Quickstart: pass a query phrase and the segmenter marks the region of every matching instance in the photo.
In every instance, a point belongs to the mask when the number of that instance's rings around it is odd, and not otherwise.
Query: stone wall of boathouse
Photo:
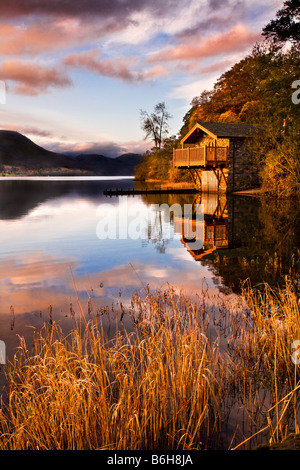
[[[245,144],[244,139],[235,139],[230,141],[229,150],[228,168],[227,185],[227,191],[231,192],[254,189],[259,186],[258,170],[257,166],[251,157],[251,155]]]

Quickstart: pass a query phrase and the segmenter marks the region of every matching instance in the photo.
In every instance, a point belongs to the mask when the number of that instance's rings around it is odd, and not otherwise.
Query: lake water
[[[129,178],[1,178],[0,183],[0,340],[6,343],[7,360],[11,360],[19,341],[19,335],[24,336],[29,346],[35,328],[40,328],[45,321],[55,320],[67,331],[74,326],[74,319],[80,315],[80,310],[88,316],[91,304],[94,312],[98,312],[113,336],[114,326],[105,314],[107,306],[129,303],[133,294],[143,291],[145,286],[163,289],[171,285],[191,296],[205,292],[213,301],[217,298],[235,298],[241,294],[241,283],[248,279],[257,288],[267,282],[274,287],[283,283],[286,275],[299,273],[300,232],[299,228],[299,208],[293,200],[265,201],[259,198],[210,194],[149,194],[105,197],[104,189],[145,189],[144,185]],[[0,386],[4,379],[3,370],[0,375]]]
[[[33,326],[40,327],[50,314],[67,329],[72,323],[72,318],[79,308],[78,299],[83,310],[87,311],[90,298],[98,311],[122,299],[125,304],[136,291],[141,291],[146,284],[154,288],[165,288],[169,284],[177,287],[192,295],[204,289],[213,296],[240,292],[241,281],[250,278],[253,284],[258,285],[265,281],[275,285],[291,271],[297,271],[300,245],[299,228],[299,208],[292,202],[264,202],[256,198],[236,196],[229,198],[215,194],[152,194],[106,197],[103,190],[110,188],[127,189],[137,185],[132,178],[47,178],[11,179],[4,178],[0,182],[0,338],[6,343],[8,359],[12,355],[20,335],[31,338]],[[203,246],[193,245],[188,235],[191,230],[202,239]],[[200,207],[203,216],[195,221],[194,207]],[[167,213],[170,206],[175,207],[175,212]]]

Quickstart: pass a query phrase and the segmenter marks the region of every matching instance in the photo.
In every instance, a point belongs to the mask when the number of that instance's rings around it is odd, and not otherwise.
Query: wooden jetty
[[[147,189],[143,190],[131,189],[110,189],[104,190],[104,195],[109,196],[126,195],[130,195],[153,194],[194,194],[198,192],[197,188],[173,188],[175,189],[169,188],[171,189]]]

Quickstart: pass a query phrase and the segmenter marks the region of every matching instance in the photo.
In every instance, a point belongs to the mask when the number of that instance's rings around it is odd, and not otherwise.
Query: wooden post
[[[204,149],[204,166],[206,166],[207,160],[207,147],[205,144]]]
[[[220,217],[223,217],[223,215],[227,207],[227,199],[221,211]]]
[[[219,192],[220,180],[220,179],[218,175],[217,170],[216,170],[213,168],[212,170],[217,180],[218,184],[218,190]]]
[[[196,186],[196,181],[192,172],[190,168],[188,168],[189,173],[190,173],[193,180],[193,182]]]
[[[226,189],[227,187],[227,181],[224,173],[222,168],[220,168],[220,170],[222,176],[221,176],[220,181],[221,183],[221,179],[222,177],[223,175],[223,178],[225,183]]]
[[[201,179],[202,173],[200,177],[200,174],[199,176],[198,169],[195,168],[195,173],[196,173],[198,177],[199,189],[202,190],[202,177]]]

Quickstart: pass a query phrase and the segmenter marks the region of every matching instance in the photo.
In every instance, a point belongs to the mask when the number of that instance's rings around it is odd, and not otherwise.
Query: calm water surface
[[[92,297],[98,310],[120,300],[126,303],[136,291],[141,291],[147,283],[151,288],[165,288],[169,283],[193,295],[205,288],[210,295],[239,293],[241,280],[249,278],[255,286],[264,281],[278,284],[290,270],[298,271],[299,239],[299,210],[293,202],[265,203],[257,199],[237,196],[229,199],[215,195],[171,194],[155,194],[107,198],[102,192],[108,188],[133,188],[136,183],[131,179],[77,179],[38,178],[34,179],[1,179],[0,187],[0,338],[6,342],[8,357],[12,355],[20,335],[30,338],[33,326],[39,327],[48,320],[50,308],[53,318],[67,328],[72,325],[72,315],[78,313],[77,294],[84,311],[87,311],[88,299]],[[195,250],[185,235],[183,224],[193,224],[191,216],[184,220],[175,214],[169,220],[165,205],[194,204],[204,204],[203,249]],[[134,224],[140,237],[131,238],[100,239],[99,231],[105,222],[99,208],[104,204],[108,210],[108,223],[117,218],[117,231],[124,230],[124,224]]]

